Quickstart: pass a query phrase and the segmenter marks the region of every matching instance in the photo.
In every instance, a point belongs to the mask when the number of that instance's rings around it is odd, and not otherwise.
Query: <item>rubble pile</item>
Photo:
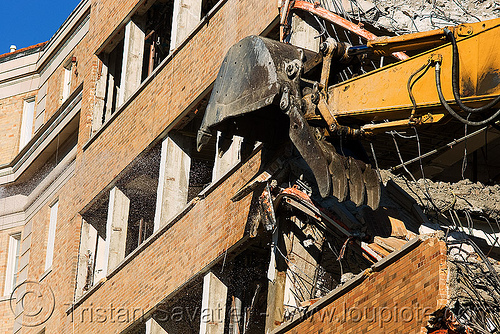
[[[426,179],[420,179],[415,182],[409,181],[404,177],[395,175],[387,171],[381,171],[381,178],[385,184],[389,179],[393,181],[410,195],[423,207],[428,210],[435,211],[435,210],[442,211],[452,210],[465,211],[484,215],[490,219],[500,220],[500,185],[487,186],[480,183],[481,182],[474,183],[467,179],[455,183],[441,182],[436,182]]]
[[[489,0],[375,0],[322,0],[321,4],[326,8],[353,21],[360,21],[399,34],[426,31],[441,28],[445,26],[476,22],[495,18],[500,16],[500,1]]]

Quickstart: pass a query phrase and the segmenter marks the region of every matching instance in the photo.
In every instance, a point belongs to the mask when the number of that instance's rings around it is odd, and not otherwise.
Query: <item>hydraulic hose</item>
[[[500,116],[500,109],[498,110],[492,115],[486,119],[481,121],[470,121],[462,117],[457,113],[453,110],[444,97],[442,92],[440,74],[441,73],[440,66],[440,62],[436,62],[435,67],[435,76],[436,86],[439,98],[441,103],[450,114],[457,119],[463,123],[468,125],[475,126],[480,126],[485,125],[491,122]]]
[[[416,101],[412,92],[412,87],[418,79],[424,75],[427,70],[431,65],[431,61],[429,59],[429,61],[416,71],[412,74],[410,76],[407,83],[407,89],[410,99],[412,103],[412,110],[410,118],[410,120],[413,120],[416,111],[417,105]],[[422,72],[416,80],[412,82],[413,78],[419,73]]]
[[[459,65],[459,56],[457,44],[455,37],[452,31],[445,28],[444,32],[448,40],[452,43],[452,85],[454,98],[458,106],[464,111],[470,113],[477,113],[487,111],[500,102],[500,95],[492,101],[485,105],[477,108],[472,108],[467,106],[462,102],[459,91]]]

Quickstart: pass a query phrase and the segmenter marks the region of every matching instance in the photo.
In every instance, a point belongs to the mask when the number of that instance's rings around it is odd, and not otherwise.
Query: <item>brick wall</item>
[[[228,48],[242,38],[252,34],[258,34],[266,28],[277,15],[276,1],[229,0],[194,37],[157,75],[111,124],[98,137],[77,159],[77,176],[80,189],[75,200],[77,206],[85,205],[116,177],[139,153],[149,146],[151,142],[205,90],[214,80],[223,58]],[[89,127],[93,105],[83,105],[82,110],[82,120],[79,141],[84,144],[89,137],[90,131]],[[93,101],[92,95],[96,76],[92,76],[90,84],[86,78],[83,98],[86,104]],[[91,32],[94,25],[101,22],[91,22]],[[96,66],[92,66],[92,72],[95,73]]]
[[[105,130],[95,140],[89,147],[78,152],[75,177],[61,193],[68,206],[68,212],[61,218],[63,223],[64,249],[71,252],[71,258],[58,268],[59,272],[48,279],[58,283],[61,292],[60,299],[66,302],[72,302],[79,239],[80,221],[77,213],[114,179],[137,155],[149,146],[176,117],[182,113],[214,80],[223,58],[228,48],[245,36],[260,33],[271,23],[278,13],[275,1],[228,0],[225,4],[175,56]],[[172,284],[166,287],[162,284],[157,288],[164,289],[140,298],[141,307],[151,307],[174,287],[209,262],[229,244],[240,239],[244,221],[235,221],[234,240],[225,241],[225,235],[220,229],[228,228],[223,218],[212,222],[196,218],[215,214],[207,209],[219,204],[210,204],[206,204],[198,208],[201,213],[191,213],[185,220],[188,227],[184,233],[190,234],[172,238],[172,242],[178,244],[180,239],[190,242],[177,252],[198,250],[193,256],[203,256],[203,262],[190,257],[183,265],[188,269],[183,276],[176,277]],[[86,38],[89,42],[88,50],[94,49],[90,44],[100,45],[110,32],[111,27],[117,24],[135,6],[129,1],[106,1],[92,7],[90,31]],[[98,62],[96,56],[87,59],[85,67],[83,96],[79,138],[79,149],[89,139]],[[113,282],[125,281],[127,286],[146,285],[149,281],[131,281],[132,277],[147,277],[139,271],[133,275],[128,271],[124,270]],[[103,294],[103,303],[123,295],[109,284],[96,295]],[[206,232],[202,224],[214,224],[210,227],[220,232],[216,239],[209,239],[206,251],[197,244],[212,234]],[[60,307],[53,316],[61,324],[71,327],[70,319]],[[162,255],[154,264],[165,265],[165,260],[176,256]],[[95,323],[76,331],[86,333],[94,332]],[[239,211],[225,211],[221,217],[227,218]],[[241,202],[238,207],[242,211],[238,216],[246,214],[243,209],[247,203]],[[238,172],[233,180],[250,176]],[[132,268],[143,261],[138,259],[126,268]],[[204,234],[200,238],[192,234],[196,230]],[[165,254],[154,249],[150,254]],[[223,186],[220,191],[224,193],[229,190]],[[136,299],[132,295],[125,304]],[[160,267],[155,266],[155,272],[161,272]],[[220,213],[222,207],[217,207],[216,212]],[[65,332],[62,327],[55,332]],[[103,13],[113,13],[109,17]],[[101,300],[96,297],[92,301]]]
[[[78,80],[84,81],[76,170],[75,176],[54,196],[59,196],[59,207],[54,257],[53,271],[42,281],[51,287],[56,297],[56,308],[51,318],[46,324],[48,333],[62,333],[71,332],[73,325],[65,312],[67,305],[73,301],[81,222],[78,212],[96,196],[179,115],[212,83],[224,56],[230,46],[247,35],[261,33],[277,15],[276,1],[228,0],[224,5],[185,47],[180,50],[177,54],[92,144],[83,151],[82,146],[89,140],[94,100],[95,83],[99,61],[93,52],[136,5],[137,0],[127,1],[95,1],[92,5],[90,31],[74,51],[83,53],[78,58]],[[227,201],[228,197],[254,173],[259,164],[257,156],[249,166],[233,175],[226,185],[209,196],[226,196],[221,207],[217,200],[212,203],[207,199],[200,203],[181,221],[146,250],[89,299],[89,303],[98,300],[108,302],[113,298],[124,297],[123,288],[132,294],[124,300],[117,299],[125,304],[138,300],[140,307],[147,309],[205,266],[228,247],[242,238],[248,198],[236,204]],[[48,218],[48,204],[33,219],[32,249],[27,279],[39,280],[44,268]],[[62,91],[62,65],[50,81],[48,91],[51,101],[47,100],[47,117],[61,104],[57,101]],[[154,279],[154,289],[144,296],[134,294],[136,290],[145,293],[149,283],[135,278],[143,277],[141,263],[154,271],[152,278],[164,271],[166,276]],[[94,324],[84,324],[74,333],[115,332],[111,324],[102,329]],[[181,265],[179,275],[173,275],[168,259],[186,255]],[[22,333],[37,333],[42,327],[32,328],[23,328]],[[148,259],[155,258],[153,267]],[[206,217],[215,216],[212,220]],[[165,285],[167,278],[170,283]]]
[[[33,217],[31,220],[32,228],[30,255],[28,274],[29,280],[39,280],[45,270],[45,264],[48,233],[50,218],[50,209],[48,204],[42,207]],[[52,198],[48,203],[52,203]]]
[[[446,247],[445,242],[432,238],[420,244],[413,250],[379,272],[373,273],[361,283],[291,329],[278,332],[292,334],[345,333],[427,333],[424,328],[429,314],[446,305],[447,299],[447,264]]]
[[[45,287],[49,287],[55,297],[55,305],[54,312],[48,321],[41,326],[32,328],[24,327],[20,333],[38,333],[44,325],[48,327],[46,333],[66,333],[61,330],[50,330],[60,321],[64,322],[61,318],[66,308],[73,300],[74,285],[76,278],[76,268],[78,256],[78,246],[81,223],[81,217],[74,212],[74,207],[68,194],[75,191],[74,178],[70,178],[59,191],[51,196],[46,203],[33,217],[31,221],[33,225],[32,233],[31,252],[28,273],[28,281],[39,281],[45,271],[45,266],[48,232],[50,220],[50,205],[58,199],[58,208],[53,260],[52,269],[43,279],[40,283]],[[48,306],[43,303],[43,307]]]
[[[46,122],[57,110],[64,102],[63,97],[64,65],[70,61],[72,56],[76,57],[77,62],[72,67],[70,94],[83,82],[86,70],[87,72],[89,58],[94,56],[88,51],[88,33],[77,46],[71,51],[69,55],[54,72],[47,81],[47,92],[44,121]]]
[[[11,334],[13,329],[14,316],[9,306],[9,302],[10,301],[6,300],[0,302],[0,333],[3,334]]]

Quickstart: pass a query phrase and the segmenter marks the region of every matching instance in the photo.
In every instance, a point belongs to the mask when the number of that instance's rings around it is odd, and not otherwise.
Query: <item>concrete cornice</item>
[[[25,48],[19,49],[13,52],[2,54],[0,56],[0,63],[5,62],[7,62],[16,59],[30,55],[40,52],[47,43],[48,42],[43,42]]]
[[[76,152],[76,146],[68,154],[37,186],[28,196],[22,195],[16,195],[4,198],[0,198],[0,230],[13,227],[11,225],[21,226],[32,218],[35,213],[46,203],[50,200],[51,196],[59,190],[66,182],[70,178],[74,175]]]

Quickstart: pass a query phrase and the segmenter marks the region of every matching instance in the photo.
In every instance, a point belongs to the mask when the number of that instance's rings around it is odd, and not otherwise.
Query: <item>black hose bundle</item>
[[[459,65],[459,57],[457,43],[454,34],[448,29],[444,29],[444,32],[447,38],[452,44],[452,84],[454,97],[456,102],[461,109],[466,112],[471,113],[475,113],[487,111],[497,104],[500,100],[500,96],[499,96],[489,103],[483,106],[476,108],[471,108],[465,105],[462,101],[459,92]]]
[[[469,113],[478,113],[488,111],[500,101],[500,95],[492,101],[483,106],[476,108],[472,108],[467,106],[462,102],[459,91],[459,57],[457,43],[453,34],[454,33],[447,29],[443,29],[448,40],[451,42],[453,51],[452,54],[452,88],[455,101],[462,110]],[[440,75],[440,62],[437,62],[435,68],[435,77],[437,90],[439,97],[441,103],[451,115],[463,123],[472,126],[479,126],[491,123],[493,121],[500,116],[500,109],[496,111],[492,116],[480,121],[471,121],[462,117],[456,112],[451,107],[444,98],[442,91]]]

